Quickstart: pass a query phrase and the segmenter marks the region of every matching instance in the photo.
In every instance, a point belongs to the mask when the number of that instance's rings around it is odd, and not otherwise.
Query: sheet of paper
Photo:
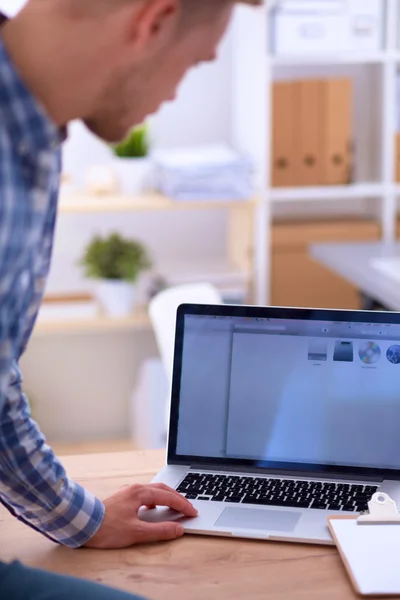
[[[358,525],[356,519],[334,519],[329,522],[348,565],[361,594],[369,595],[376,594],[400,595],[400,525]]]

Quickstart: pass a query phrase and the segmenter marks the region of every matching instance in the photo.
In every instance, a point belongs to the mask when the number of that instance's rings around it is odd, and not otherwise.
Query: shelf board
[[[114,318],[106,316],[102,313],[94,296],[90,292],[69,294],[47,294],[41,307],[34,331],[34,336],[99,334],[151,330],[151,325],[147,304],[139,304],[132,314],[124,318]],[[237,293],[248,294],[252,279],[252,273],[234,266],[228,261],[213,260],[208,263],[195,264],[191,262],[167,263],[158,266],[157,271],[163,274],[171,286],[190,284],[202,281],[208,281],[216,286],[222,294]]]
[[[283,202],[323,200],[329,201],[342,199],[344,200],[370,198],[376,198],[383,195],[384,191],[384,186],[379,183],[365,183],[361,184],[353,184],[341,186],[329,186],[273,188],[269,191],[272,202]]]
[[[34,330],[34,336],[65,335],[88,334],[116,333],[150,329],[150,320],[146,310],[142,308],[131,316],[123,318],[112,318],[99,315],[94,317],[86,318],[64,319],[59,319],[39,318]]]
[[[306,66],[344,64],[358,64],[362,65],[377,64],[384,64],[388,62],[394,62],[397,54],[385,52],[379,52],[377,53],[365,53],[321,55],[285,56],[278,56],[270,55],[269,59],[272,65],[277,67]]]
[[[133,212],[162,211],[203,210],[229,208],[238,206],[249,207],[255,207],[257,204],[257,198],[241,201],[235,200],[213,201],[175,201],[156,193],[145,195],[135,198],[130,198],[119,195],[109,195],[99,196],[87,194],[65,194],[61,193],[60,198],[59,209],[60,213],[69,214],[102,213]]]

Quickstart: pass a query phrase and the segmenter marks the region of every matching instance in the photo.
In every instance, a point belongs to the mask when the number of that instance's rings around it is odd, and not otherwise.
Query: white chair
[[[186,303],[209,304],[222,304],[222,299],[217,289],[210,284],[200,284],[184,285],[170,288],[160,293],[150,302],[149,313],[161,359],[151,359],[145,362],[141,367],[137,386],[132,397],[131,429],[135,443],[140,449],[156,449],[165,447],[166,443],[169,417],[170,394],[172,382],[173,359],[175,339],[176,313],[179,306]]]
[[[165,405],[169,390],[169,383],[165,374],[163,364],[159,358],[153,358],[145,361],[141,366],[139,372],[136,386],[132,396],[131,403],[130,428],[133,441],[138,449],[158,449],[165,448],[167,431],[166,430]]]
[[[218,290],[212,285],[208,283],[200,283],[173,287],[161,292],[152,299],[149,306],[149,313],[160,355],[168,379],[172,384],[172,377],[175,337],[176,316],[178,307],[182,304],[194,303],[197,304],[223,304],[222,299]]]

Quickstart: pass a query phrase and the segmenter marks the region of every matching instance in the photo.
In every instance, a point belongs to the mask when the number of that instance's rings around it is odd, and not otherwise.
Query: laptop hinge
[[[218,472],[259,474],[265,476],[273,476],[277,477],[281,476],[290,477],[299,477],[313,479],[336,479],[353,481],[364,481],[379,482],[385,479],[381,476],[377,476],[353,474],[336,472],[327,472],[291,470],[270,470],[263,468],[232,465],[212,465],[193,464],[189,466],[189,470],[209,472]]]

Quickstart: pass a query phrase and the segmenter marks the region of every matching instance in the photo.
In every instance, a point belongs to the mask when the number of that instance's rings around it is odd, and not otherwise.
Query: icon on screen
[[[388,348],[386,355],[389,362],[393,364],[400,364],[400,345],[393,345]]]
[[[372,342],[365,342],[360,345],[359,352],[359,356],[362,362],[365,364],[371,365],[377,363],[381,357],[381,352],[380,348],[376,343],[371,341]]]
[[[335,343],[335,347],[333,360],[337,362],[353,362],[354,358],[353,346],[353,342],[349,341],[338,341]]]
[[[315,361],[327,361],[327,346],[326,342],[322,341],[311,341],[309,345],[308,354],[308,360]]]

